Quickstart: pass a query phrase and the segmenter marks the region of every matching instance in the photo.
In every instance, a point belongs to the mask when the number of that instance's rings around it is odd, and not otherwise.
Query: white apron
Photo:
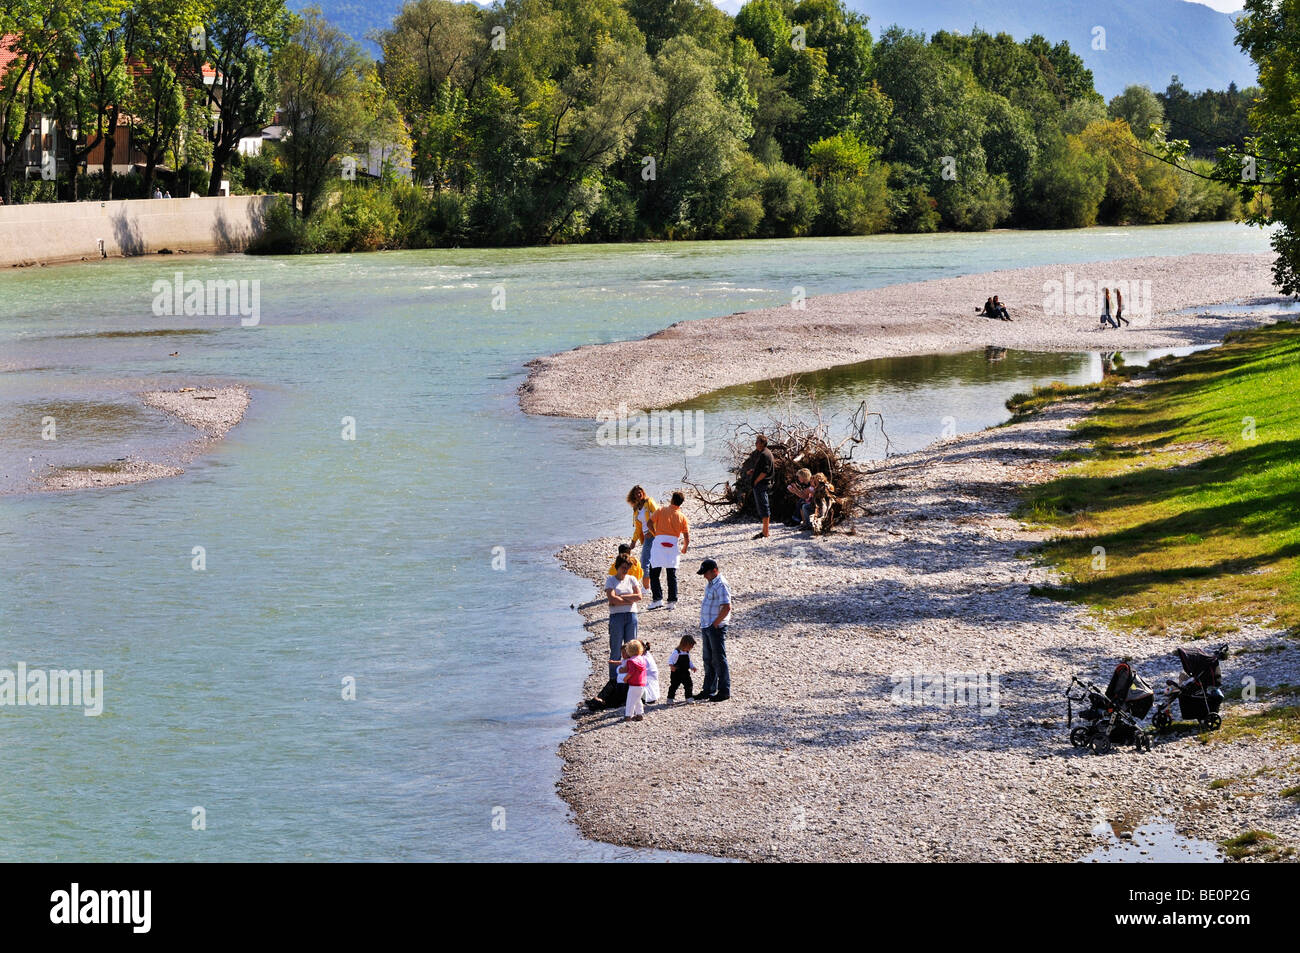
[[[650,558],[650,568],[666,568],[677,569],[680,555],[680,540],[678,536],[656,535],[653,540]]]

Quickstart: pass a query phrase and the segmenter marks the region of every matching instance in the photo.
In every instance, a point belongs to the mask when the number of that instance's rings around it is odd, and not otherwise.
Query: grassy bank
[[[1077,433],[1082,443],[1074,465],[1053,481],[1028,489],[1020,516],[1063,532],[1042,548],[1044,557],[1059,566],[1066,581],[1064,589],[1043,594],[1075,599],[1112,612],[1114,624],[1198,637],[1233,631],[1246,622],[1265,622],[1300,631],[1300,418],[1300,326],[1284,324],[1231,336],[1221,347],[1156,364],[1157,380],[1137,388],[1116,387],[1117,380],[1085,392],[1103,402]],[[1075,395],[1067,388],[1014,398],[1013,411],[1028,414],[1049,399]]]

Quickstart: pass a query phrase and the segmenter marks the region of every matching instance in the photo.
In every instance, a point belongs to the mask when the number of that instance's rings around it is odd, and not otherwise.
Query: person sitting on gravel
[[[989,318],[1007,321],[1011,321],[1012,319],[1007,308],[1000,301],[998,296],[996,295],[986,300],[983,310],[977,309],[977,314]]]
[[[813,507],[813,498],[814,490],[811,471],[807,468],[802,468],[796,472],[796,482],[787,485],[787,491],[796,498],[796,508],[789,520],[790,525],[812,528],[809,521]]]
[[[807,527],[815,533],[822,529],[828,521],[834,501],[835,489],[825,474],[817,472],[812,479],[813,494],[812,499],[812,510],[809,517]]]
[[[585,705],[588,710],[595,711],[611,708],[618,708],[626,705],[627,687],[624,675],[617,674],[609,679],[596,696],[586,700]],[[620,648],[620,654],[624,651]]]
[[[618,708],[626,703],[626,684],[615,680],[608,681],[598,694],[585,701],[586,708],[592,711],[602,710],[608,708]],[[575,718],[579,716],[575,714]]]

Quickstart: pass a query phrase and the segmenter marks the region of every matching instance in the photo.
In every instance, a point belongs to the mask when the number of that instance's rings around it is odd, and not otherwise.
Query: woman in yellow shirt
[[[637,485],[632,488],[627,497],[627,501],[634,511],[634,533],[630,546],[635,547],[638,542],[642,543],[639,563],[642,569],[648,568],[652,541],[654,535],[650,525],[650,520],[657,508],[653,499],[648,496],[642,486]]]

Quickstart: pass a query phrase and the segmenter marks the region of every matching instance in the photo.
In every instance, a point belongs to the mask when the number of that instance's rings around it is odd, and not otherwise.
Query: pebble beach
[[[1255,742],[1198,743],[1194,734],[1168,733],[1146,754],[1125,747],[1100,758],[1068,744],[1063,692],[1075,672],[1103,685],[1125,655],[1154,682],[1177,673],[1176,640],[1112,631],[1082,606],[1031,596],[1029,587],[1053,582],[1024,552],[1040,537],[1011,516],[1020,486],[1048,478],[1059,465],[1051,459],[1074,443],[1068,429],[1089,408],[1067,403],[1030,420],[946,441],[917,454],[892,458],[868,477],[869,515],[857,521],[856,532],[818,536],[775,525],[770,540],[751,540],[752,522],[717,522],[693,512],[693,545],[683,564],[680,608],[642,613],[638,637],[651,641],[667,691],[666,654],[697,622],[702,581],[692,573],[700,558],[716,558],[736,595],[737,619],[728,638],[733,688],[730,702],[654,705],[641,723],[623,724],[619,711],[583,713],[561,750],[565,763],[560,790],[585,835],[619,844],[693,851],[753,861],[1068,861],[1099,846],[1099,824],[1121,835],[1153,817],[1167,817],[1183,835],[1217,842],[1252,828],[1268,829],[1289,845],[1300,845],[1300,812],[1279,792],[1300,783],[1294,752]],[[893,702],[898,673],[998,672],[998,711]],[[1237,634],[1224,669],[1227,686],[1248,673],[1262,685],[1300,682],[1300,647],[1262,628]],[[585,689],[589,697],[603,684],[608,640],[603,599],[583,607],[592,672]],[[568,549],[560,556],[571,571],[596,580],[620,540],[602,539]],[[1212,780],[1239,777],[1230,789],[1212,789]]]

